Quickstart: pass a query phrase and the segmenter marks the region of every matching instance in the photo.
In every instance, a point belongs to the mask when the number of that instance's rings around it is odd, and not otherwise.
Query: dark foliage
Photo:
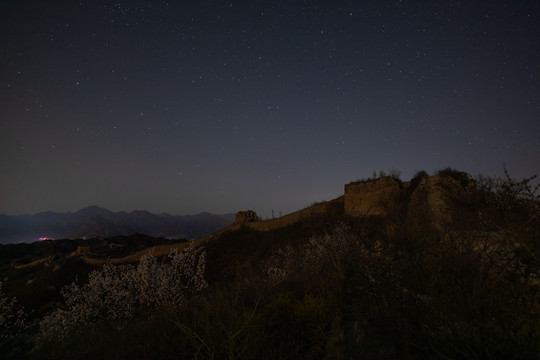
[[[34,342],[31,329],[19,342],[18,353],[35,359],[94,358],[125,359],[141,358],[240,359],[530,359],[540,358],[540,228],[536,190],[531,184],[532,178],[518,181],[507,176],[504,180],[482,177],[476,181],[477,193],[465,202],[455,198],[454,206],[477,216],[464,226],[440,229],[430,228],[428,219],[409,219],[407,212],[397,212],[388,218],[348,218],[337,208],[328,215],[315,215],[280,229],[256,231],[246,226],[237,231],[225,233],[206,242],[208,288],[190,298],[178,309],[147,310],[124,322],[104,321],[91,325],[60,341]],[[439,175],[462,179],[462,173],[446,168]],[[428,175],[420,171],[411,182],[412,186]]]

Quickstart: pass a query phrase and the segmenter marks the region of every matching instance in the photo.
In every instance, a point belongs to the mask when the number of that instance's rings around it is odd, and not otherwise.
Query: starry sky
[[[155,213],[194,214],[203,211],[223,213],[252,209],[264,217],[292,212],[317,201],[328,200],[343,194],[343,184],[372,175],[373,171],[397,169],[407,181],[418,171],[452,167],[472,174],[503,175],[503,164],[517,178],[540,174],[540,1],[219,1],[112,1],[10,0],[0,3],[0,214],[30,214],[42,211],[74,211],[93,204],[117,211],[147,210]]]

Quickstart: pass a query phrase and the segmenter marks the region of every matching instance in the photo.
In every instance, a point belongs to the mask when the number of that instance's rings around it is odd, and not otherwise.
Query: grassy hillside
[[[64,288],[62,297],[56,288],[50,290],[58,301],[41,310],[39,316],[18,313],[18,304],[5,297],[0,304],[2,311],[2,350],[12,358],[83,359],[89,358],[132,359],[163,358],[230,359],[531,359],[540,357],[540,215],[538,197],[530,180],[480,178],[472,185],[457,172],[446,169],[433,178],[422,172],[408,183],[399,183],[397,194],[377,216],[345,213],[343,198],[306,209],[283,221],[238,224],[192,243],[172,245],[177,249],[167,256],[171,246],[158,246],[150,256],[147,251],[112,259],[72,286]],[[27,285],[19,283],[9,289],[10,293]],[[40,263],[16,271],[32,268],[46,268]],[[58,280],[39,278],[44,285]],[[432,209],[433,204],[445,205],[445,209]],[[60,274],[72,271],[67,267],[56,271]]]

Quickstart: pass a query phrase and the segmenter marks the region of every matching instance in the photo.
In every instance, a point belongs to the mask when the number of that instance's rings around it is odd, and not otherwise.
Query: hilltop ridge
[[[477,225],[479,214],[474,205],[478,200],[476,181],[466,173],[452,170],[446,170],[432,176],[422,172],[409,181],[403,181],[395,177],[388,176],[354,181],[344,185],[344,194],[332,200],[315,203],[301,210],[272,219],[261,219],[251,210],[240,211],[235,222],[213,233],[195,240],[192,244],[201,244],[219,239],[225,234],[245,230],[263,232],[274,231],[316,218],[374,218],[389,232],[396,221],[405,222],[427,229],[440,230],[446,227],[457,229],[467,228],[472,229]],[[144,250],[123,259],[116,259],[117,262],[133,261],[143,255]],[[165,255],[170,249],[166,246],[157,246],[154,250],[156,254]],[[246,217],[245,212],[254,213]],[[183,247],[188,245],[177,245]]]
[[[221,230],[192,241],[177,242],[137,234],[129,237],[52,241],[5,246],[1,263],[2,291],[33,312],[28,317],[36,326],[9,335],[37,359],[73,357],[123,358],[143,353],[145,358],[177,358],[178,353],[191,357],[260,359],[399,358],[432,359],[463,358],[536,358],[540,357],[539,299],[540,290],[539,199],[529,180],[472,178],[465,173],[447,169],[432,175],[421,172],[408,182],[388,175],[344,184],[344,195],[275,219],[261,220],[253,210],[243,210]],[[0,341],[2,348],[11,349],[9,342]],[[24,313],[9,315],[15,320]]]
[[[473,204],[478,198],[476,183],[466,172],[447,171],[432,175],[420,173],[409,181],[402,181],[395,177],[387,176],[350,182],[344,185],[344,194],[332,200],[316,203],[295,212],[271,219],[261,220],[254,211],[248,210],[240,211],[237,215],[236,220],[207,235],[199,237],[188,243],[182,242],[175,244],[152,244],[152,250],[156,256],[166,255],[173,247],[179,248],[206,243],[220,238],[225,234],[247,229],[262,232],[275,231],[317,217],[341,218],[345,217],[360,218],[377,218],[381,221],[391,218],[425,227],[439,230],[445,227],[461,228],[472,225],[477,219],[479,215]],[[113,263],[135,262],[149,250],[145,248],[139,248],[130,254],[124,250],[122,257],[111,253]],[[99,257],[92,260],[92,253],[83,253],[85,261],[94,264],[103,264],[103,259]],[[115,214],[108,210],[96,207],[90,207],[77,212],[86,214],[96,208],[103,214],[108,213]],[[384,227],[392,227],[387,222]]]
[[[317,214],[334,214],[355,217],[372,217],[405,216],[411,219],[423,217],[429,218],[433,226],[443,226],[449,223],[457,223],[463,219],[463,207],[474,202],[477,196],[476,181],[465,172],[451,171],[443,171],[433,175],[420,173],[409,181],[403,181],[395,177],[389,176],[354,181],[344,185],[344,194],[332,200],[317,203],[282,217],[265,220],[261,220],[256,217],[238,221],[218,232],[228,231],[246,227],[259,231],[267,231],[284,227]],[[467,218],[472,214],[467,213]],[[459,206],[460,210],[456,211]]]

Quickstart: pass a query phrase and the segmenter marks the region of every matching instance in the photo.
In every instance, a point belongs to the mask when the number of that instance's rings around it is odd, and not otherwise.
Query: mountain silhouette
[[[206,212],[194,215],[178,216],[167,214],[154,214],[141,210],[129,212],[115,212],[96,206],[89,206],[76,212],[58,213],[50,211],[38,213],[34,215],[0,215],[0,244],[37,241],[41,238],[66,239],[97,237],[106,237],[139,233],[157,237],[166,237],[192,239],[212,233],[234,222],[234,214],[217,215]]]

